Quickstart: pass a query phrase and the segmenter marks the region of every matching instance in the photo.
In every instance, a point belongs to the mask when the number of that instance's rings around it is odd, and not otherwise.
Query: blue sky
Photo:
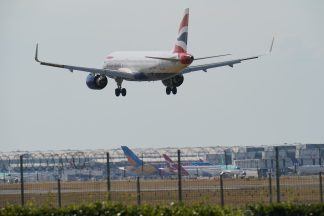
[[[324,52],[324,32],[322,26],[324,4],[321,0],[307,1],[289,0],[260,1],[256,0],[238,1],[154,1],[90,1],[80,0],[62,1],[19,1],[5,0],[0,2],[0,65],[1,69],[0,90],[0,145],[3,151],[22,150],[77,149],[115,148],[124,145],[132,147],[200,146],[265,145],[297,142],[306,143],[324,142],[323,60]],[[256,60],[237,65],[233,68],[227,67],[210,70],[206,73],[198,72],[186,75],[184,83],[179,89],[177,96],[165,96],[165,88],[161,82],[123,82],[128,92],[125,98],[114,97],[115,82],[111,80],[103,91],[92,91],[85,86],[86,73],[80,72],[69,73],[65,70],[37,65],[33,60],[36,41],[40,44],[40,58],[59,63],[102,68],[103,58],[109,53],[118,50],[170,50],[175,42],[178,26],[185,7],[190,8],[188,49],[195,57],[228,53],[234,54],[231,58],[262,54],[268,50],[273,34],[276,38],[273,54]],[[213,59],[201,63],[221,60]]]

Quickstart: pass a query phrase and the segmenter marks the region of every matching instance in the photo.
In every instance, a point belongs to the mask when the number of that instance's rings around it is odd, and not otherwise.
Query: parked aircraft
[[[13,173],[9,172],[7,173],[0,173],[0,182],[14,183],[18,183],[19,181],[19,174],[17,173]]]
[[[130,166],[123,167],[119,167],[120,170],[124,170],[133,174],[138,175],[148,175],[159,174],[160,172],[158,168],[150,164],[142,162],[144,161],[140,159],[139,159],[137,155],[131,150],[126,146],[121,146],[122,149],[127,159],[130,164]]]
[[[324,165],[304,165],[302,166],[298,166],[296,169],[298,175],[312,175],[319,174],[320,172],[324,173]]]
[[[185,165],[180,168],[184,170],[183,172],[188,173],[189,176],[210,176],[208,177],[214,176],[218,176],[221,174],[244,176],[244,171],[239,168],[239,167],[231,165],[217,165],[205,164],[201,165],[198,164],[194,165]],[[170,171],[176,173],[178,169],[178,164],[173,161],[168,155],[164,154],[163,155],[163,156],[168,165],[166,166],[169,167]]]
[[[255,59],[260,57],[262,55],[257,55],[249,57],[198,65],[189,66],[195,61],[225,56],[231,55],[230,54],[226,54],[202,57],[195,58],[193,55],[187,52],[188,29],[189,17],[189,10],[188,8],[184,10],[184,15],[180,23],[178,34],[174,47],[171,51],[157,51],[153,52],[147,51],[124,51],[114,52],[110,54],[105,58],[103,67],[102,69],[68,65],[62,64],[52,63],[44,61],[40,61],[38,57],[38,44],[36,45],[35,60],[42,65],[67,69],[72,72],[75,71],[79,71],[88,72],[89,74],[86,79],[87,86],[91,89],[100,90],[106,87],[108,82],[108,78],[114,79],[117,85],[115,92],[116,96],[126,96],[126,89],[122,87],[123,81],[161,81],[166,88],[166,94],[169,95],[172,91],[173,95],[177,93],[177,88],[183,83],[185,74],[197,71],[202,71],[207,72],[208,69],[225,66],[229,66],[231,67],[244,61]],[[272,40],[270,51],[271,52],[274,40]]]

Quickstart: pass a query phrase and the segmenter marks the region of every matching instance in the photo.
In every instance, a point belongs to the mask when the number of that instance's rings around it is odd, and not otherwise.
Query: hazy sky
[[[47,1],[27,1],[1,0],[0,5],[0,100],[0,151],[21,150],[78,149],[115,148],[125,144],[131,147],[202,146],[215,146],[276,144],[297,142],[308,143],[324,142],[324,74],[323,67],[324,45],[324,0],[302,1],[295,0],[285,1],[280,0],[266,1],[255,0],[237,1],[232,0],[180,1],[169,0],[159,1],[95,1],[67,0]],[[33,61],[36,41],[40,44],[39,59],[60,63],[101,68],[105,56],[110,52],[118,50],[168,50],[172,48],[176,38],[178,26],[185,7],[190,7],[188,50],[197,57],[230,53],[236,54],[232,58],[264,53],[268,50],[272,35],[277,36],[273,52],[270,56],[229,67],[213,69],[207,73],[197,72],[187,75],[176,96],[165,94],[165,88],[161,82],[124,82],[123,86],[127,89],[127,97],[115,97],[114,92],[117,84],[111,79],[103,91],[94,91],[87,88],[85,81],[87,74],[82,72],[70,73],[66,70],[42,66]],[[213,59],[201,63],[223,60]]]

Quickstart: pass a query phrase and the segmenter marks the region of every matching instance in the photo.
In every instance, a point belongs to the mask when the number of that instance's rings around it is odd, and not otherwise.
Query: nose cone
[[[183,64],[189,65],[190,64],[194,61],[194,57],[191,55],[186,53],[181,55],[180,56],[180,62]]]

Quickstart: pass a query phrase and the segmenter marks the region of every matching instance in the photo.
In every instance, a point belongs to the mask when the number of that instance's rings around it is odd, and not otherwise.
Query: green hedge
[[[135,206],[126,206],[121,204],[103,203],[93,203],[86,205],[74,206],[70,206],[62,208],[55,208],[43,206],[44,207],[38,207],[31,204],[24,207],[10,205],[0,209],[0,216],[14,216],[18,215],[41,216],[54,216],[58,215],[61,216],[65,215],[78,216],[114,215],[122,216],[131,215],[140,215],[144,216],[157,215],[161,216],[178,215],[192,216],[199,215],[207,216],[218,215],[243,215],[250,216],[254,215],[259,216],[267,215],[280,216],[286,216],[291,215],[295,216],[304,215],[324,215],[324,204],[299,205],[289,204],[259,205],[247,206],[248,207],[238,209],[229,207],[221,208],[220,206],[200,205],[190,206],[182,205],[156,206],[144,205],[139,207]]]

